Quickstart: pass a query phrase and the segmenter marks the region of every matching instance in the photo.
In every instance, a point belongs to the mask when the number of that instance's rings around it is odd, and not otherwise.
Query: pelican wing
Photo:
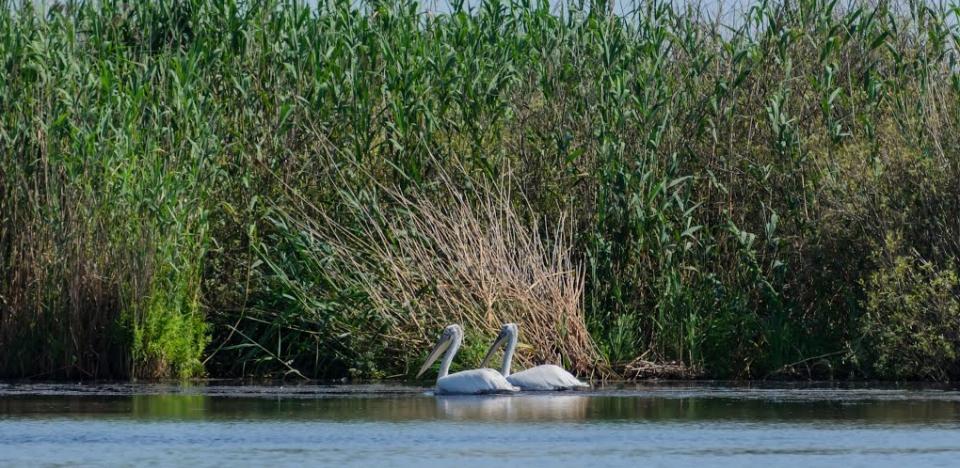
[[[510,383],[524,390],[533,391],[542,391],[565,390],[577,388],[587,388],[589,385],[580,381],[570,373],[558,366],[549,364],[539,366],[509,375],[507,379]]]
[[[492,369],[482,368],[463,371],[452,374],[437,380],[437,393],[444,394],[477,394],[500,393],[512,393],[520,390],[516,386],[512,385],[498,372]]]

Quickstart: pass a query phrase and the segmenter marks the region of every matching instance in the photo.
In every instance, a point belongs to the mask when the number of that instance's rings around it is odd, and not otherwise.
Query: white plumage
[[[524,390],[533,391],[542,391],[565,390],[577,388],[589,388],[589,385],[580,381],[570,373],[558,366],[550,364],[545,364],[528,369],[515,373],[509,374],[505,379],[510,383]]]
[[[439,372],[436,387],[436,394],[475,394],[508,393],[519,391],[517,387],[509,383],[502,374],[493,369],[483,368],[463,371],[448,375],[450,365],[462,342],[463,334],[461,327],[454,324],[446,328],[435,346],[431,351],[417,375],[418,378],[428,369],[441,353],[444,355]]]
[[[506,347],[503,358],[501,373],[509,383],[516,386],[525,391],[547,391],[568,390],[578,388],[589,388],[588,384],[582,382],[561,367],[550,364],[541,365],[513,374],[510,371],[513,356],[517,343],[518,328],[516,324],[509,323],[503,325],[500,333],[485,356],[481,366],[485,366],[499,346],[505,343]]]
[[[455,373],[438,379],[436,384],[437,394],[474,394],[497,393],[511,393],[520,390],[512,385],[497,371],[493,369],[473,369]]]

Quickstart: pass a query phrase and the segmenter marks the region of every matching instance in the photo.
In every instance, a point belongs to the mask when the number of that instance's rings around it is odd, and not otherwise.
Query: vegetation
[[[280,1],[72,2],[51,4],[0,0],[0,345],[0,376],[137,377],[276,375],[379,377],[410,376],[443,324],[459,321],[469,331],[460,364],[473,366],[503,320],[521,323],[521,361],[562,363],[585,375],[636,375],[664,362],[684,374],[741,378],[806,377],[954,379],[960,377],[960,73],[960,3],[811,0],[759,1],[745,10],[712,16],[693,6],[646,0],[615,14],[606,2],[572,2],[553,12],[549,4],[488,0],[435,12],[411,0],[301,3]]]
[[[899,377],[944,380],[957,373],[959,364],[957,325],[960,321],[960,300],[957,293],[960,286],[956,271],[942,269],[916,255],[891,257],[890,252],[903,251],[894,244],[887,249],[887,257],[879,260],[880,267],[866,282],[866,317],[862,322],[864,339],[868,341],[865,349],[874,354],[870,362],[878,376],[893,378]],[[888,239],[888,243],[895,243],[896,239]]]

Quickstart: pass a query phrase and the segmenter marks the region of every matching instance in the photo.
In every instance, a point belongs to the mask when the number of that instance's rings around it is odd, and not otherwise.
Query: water
[[[0,464],[5,466],[70,465],[169,466],[274,465],[300,466],[306,464],[408,466],[610,465],[677,466],[957,466],[960,462],[960,390],[940,387],[843,388],[830,385],[779,386],[688,384],[651,384],[608,386],[585,392],[481,397],[433,397],[424,388],[388,385],[344,386],[134,385],[0,384]]]

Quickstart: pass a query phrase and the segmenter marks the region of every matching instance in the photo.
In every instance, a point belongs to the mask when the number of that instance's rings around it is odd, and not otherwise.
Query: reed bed
[[[354,321],[343,320],[331,325],[340,336],[362,337],[363,344],[342,347],[342,359],[351,363],[362,350],[381,348],[395,352],[397,363],[414,362],[430,347],[435,333],[451,322],[465,325],[471,338],[472,359],[460,359],[475,367],[488,338],[496,335],[502,323],[515,322],[522,326],[525,348],[517,357],[526,364],[549,362],[561,364],[587,375],[599,370],[600,357],[585,325],[583,306],[584,275],[582,267],[574,261],[571,236],[561,222],[545,233],[527,204],[514,208],[514,196],[500,184],[470,179],[460,167],[459,177],[439,176],[433,190],[401,190],[394,186],[374,186],[380,194],[372,203],[369,196],[347,190],[340,192],[341,207],[317,206],[304,199],[299,209],[277,208],[279,231],[297,233],[295,252],[302,264],[323,266],[290,279],[284,266],[270,261],[270,268],[303,310],[297,317],[319,317],[324,311],[314,309],[315,300],[330,290],[358,292],[365,299],[349,306],[358,309],[351,314]],[[386,330],[370,329],[361,315],[374,313]],[[282,242],[264,246],[263,258],[275,258],[271,249]],[[350,186],[343,180],[333,180],[340,187]]]
[[[758,1],[723,15],[695,4],[642,0],[615,8],[605,2],[552,4],[487,0],[437,11],[411,0],[356,2],[237,1],[0,3],[0,343],[2,376],[119,377],[298,375],[309,377],[397,377],[409,375],[442,325],[456,320],[469,328],[461,363],[475,363],[501,320],[520,321],[523,365],[557,361],[584,375],[702,375],[739,378],[831,377],[950,380],[960,375],[960,76],[957,65],[960,5],[955,2],[798,0]]]

